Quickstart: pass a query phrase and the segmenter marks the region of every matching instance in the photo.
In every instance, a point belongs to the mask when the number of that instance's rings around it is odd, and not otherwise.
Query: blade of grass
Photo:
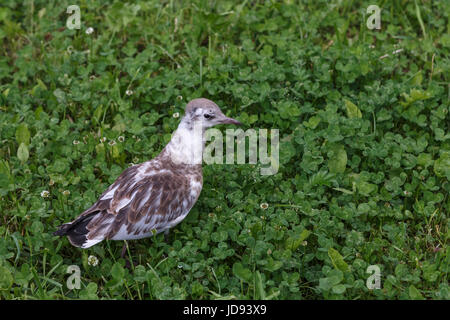
[[[419,7],[417,3],[417,0],[415,0],[415,9],[417,18],[419,23],[421,27],[424,38],[425,39],[427,39],[427,36],[424,24],[421,16],[421,12]]]

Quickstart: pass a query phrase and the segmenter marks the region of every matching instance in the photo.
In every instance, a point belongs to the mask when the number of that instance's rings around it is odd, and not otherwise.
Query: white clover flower
[[[98,258],[96,256],[90,255],[88,258],[88,265],[93,266],[97,266],[99,262]]]
[[[117,143],[116,142],[115,140],[111,140],[111,142],[110,140],[108,144],[111,146],[113,146]]]
[[[64,196],[66,196],[70,195],[70,191],[69,190],[65,190],[62,192]]]
[[[125,93],[127,94],[125,95],[131,96],[133,93],[133,91],[129,89],[128,90],[127,89]]]
[[[43,190],[40,195],[41,195],[42,198],[48,198],[50,194],[50,192],[46,190]]]
[[[48,182],[49,186],[53,186],[55,182],[53,181],[55,180],[50,179],[49,184]]]
[[[91,75],[89,78],[91,81],[97,78],[96,77],[95,75]]]
[[[183,101],[183,96],[179,95],[178,97],[177,95],[177,99],[181,101],[182,99]]]
[[[124,136],[119,136],[118,139],[119,142],[124,142],[125,140]]]
[[[94,30],[92,27],[88,27],[90,28],[87,28],[85,32],[86,32],[86,34],[90,35],[91,34],[95,31]]]
[[[265,210],[269,207],[268,203],[261,203],[260,206],[261,209]]]
[[[102,137],[101,139],[100,137],[100,143],[102,143],[106,141],[106,137]]]
[[[73,145],[77,145],[81,142],[80,141],[76,140],[73,140]]]
[[[179,116],[179,112],[175,112],[173,115],[174,118],[178,118]]]

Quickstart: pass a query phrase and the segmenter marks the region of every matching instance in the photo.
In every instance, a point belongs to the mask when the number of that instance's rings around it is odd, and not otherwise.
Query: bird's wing
[[[153,167],[142,164],[127,168],[118,178],[100,197],[96,203],[80,215],[79,219],[83,217],[92,217],[86,227],[87,231],[86,239],[96,243],[104,239],[110,239],[119,240],[140,238],[155,231],[159,232],[171,227],[179,222],[184,218],[196,201],[200,193],[202,185],[201,175],[191,174],[181,174],[177,171]]]

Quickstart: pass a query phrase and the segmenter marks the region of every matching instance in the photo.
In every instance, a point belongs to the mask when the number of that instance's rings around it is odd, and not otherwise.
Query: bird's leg
[[[127,244],[125,240],[124,243],[121,254],[121,258],[124,258],[125,260],[125,255],[127,251],[126,248],[127,250]]]
[[[125,259],[126,262],[125,267],[129,269],[130,269],[132,263],[133,263],[132,261],[130,262],[129,258],[125,257],[125,256],[127,252],[127,243],[125,240],[124,243],[121,254],[121,258]]]
[[[169,242],[169,229],[168,229],[164,231],[164,238],[166,243]]]

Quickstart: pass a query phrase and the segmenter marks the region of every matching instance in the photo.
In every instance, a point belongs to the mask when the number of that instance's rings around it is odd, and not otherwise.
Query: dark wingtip
[[[54,231],[51,235],[58,236],[66,236],[68,237],[71,244],[77,247],[82,247],[85,242],[87,241],[86,234],[83,232],[88,230],[85,229],[85,225],[82,226],[83,229],[81,234],[77,233],[81,230],[77,230],[78,225],[74,225],[69,223],[58,226],[58,230]]]
[[[67,235],[67,233],[69,229],[71,226],[71,224],[65,224],[58,226],[58,228],[59,229],[52,233],[52,235],[57,236],[63,236]]]
[[[91,214],[87,216],[82,216],[73,222],[60,225],[57,230],[52,235],[59,236],[67,236],[71,244],[77,247],[82,247],[87,240],[87,235],[89,231],[87,228],[87,226],[95,214]]]

